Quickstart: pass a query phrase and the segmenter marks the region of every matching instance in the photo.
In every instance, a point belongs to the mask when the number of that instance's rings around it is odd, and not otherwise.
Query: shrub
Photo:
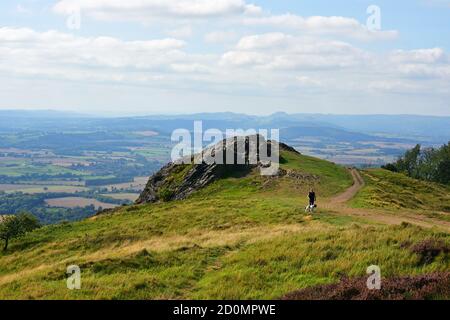
[[[437,256],[442,253],[446,254],[450,251],[450,247],[441,240],[428,239],[418,243],[414,245],[410,248],[411,252],[412,252],[420,256],[420,264],[427,264],[432,263]]]
[[[281,300],[413,300],[436,299],[450,299],[450,272],[444,272],[417,276],[395,277],[386,279],[382,279],[381,290],[369,290],[366,285],[366,277],[350,278],[343,278],[339,283],[312,287],[307,288],[287,294]]]
[[[159,197],[164,201],[168,201],[172,200],[172,199],[174,195],[174,191],[169,188],[161,188],[161,190],[159,192]]]

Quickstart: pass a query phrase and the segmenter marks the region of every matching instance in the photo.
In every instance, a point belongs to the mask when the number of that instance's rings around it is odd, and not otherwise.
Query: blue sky
[[[280,0],[276,1],[218,0],[59,0],[55,1],[24,0],[0,2],[0,109],[51,109],[102,114],[141,114],[233,111],[255,114],[268,114],[279,111],[348,114],[419,114],[450,115],[450,0],[370,1],[360,0],[308,1]],[[368,23],[367,7],[375,5],[380,10],[379,29]]]

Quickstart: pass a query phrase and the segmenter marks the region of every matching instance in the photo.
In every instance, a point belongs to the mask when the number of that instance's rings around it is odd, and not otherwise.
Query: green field
[[[314,186],[319,197],[319,203],[326,203],[353,183],[346,169],[328,162],[283,151],[283,168],[291,174],[275,178],[262,177],[256,172],[241,178],[231,177],[217,181],[186,200],[124,207],[107,214],[94,217],[80,222],[47,226],[12,242],[8,251],[0,254],[0,298],[51,299],[257,299],[278,298],[293,290],[337,281],[344,275],[351,277],[365,275],[367,267],[373,264],[380,265],[383,276],[426,274],[438,271],[448,271],[450,267],[449,254],[441,254],[425,264],[408,246],[432,239],[439,240],[450,246],[450,234],[438,226],[428,229],[408,224],[388,225],[336,209],[322,209],[312,218],[304,213],[307,188]],[[82,272],[82,290],[69,291],[66,287],[66,267],[72,264],[80,265]],[[369,182],[354,201],[353,205],[368,206],[367,195],[380,185]],[[397,176],[384,185],[385,190],[402,188]],[[441,209],[440,198],[432,198],[433,205]],[[417,197],[426,196],[426,190],[417,189]],[[375,202],[369,205],[379,207]]]
[[[60,166],[50,165],[51,164],[46,165],[34,164],[32,162],[21,160],[15,160],[13,161],[0,161],[0,175],[12,177],[20,177],[25,175],[36,174],[42,174],[53,175],[64,174],[83,175],[83,173],[75,170],[71,170]]]
[[[116,193],[114,194],[104,194],[101,196],[109,197],[115,199],[119,199],[132,201],[134,202],[139,196],[139,194],[137,193]]]
[[[74,193],[88,190],[88,188],[75,186],[55,185],[9,185],[5,188],[4,185],[0,185],[0,191],[4,191],[7,193],[11,193],[20,192],[28,194],[43,193]]]
[[[78,207],[83,208],[89,206],[93,206],[97,209],[99,208],[108,209],[112,208],[117,207],[117,205],[101,202],[95,199],[79,197],[61,197],[63,198],[46,199],[45,201],[47,205],[51,207],[62,208],[76,208]]]

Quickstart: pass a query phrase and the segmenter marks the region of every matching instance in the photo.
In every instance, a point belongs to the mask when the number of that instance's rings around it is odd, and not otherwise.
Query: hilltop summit
[[[233,137],[226,139],[212,146],[207,147],[201,152],[190,157],[186,157],[174,162],[169,163],[151,177],[143,191],[136,202],[138,204],[156,202],[162,200],[164,201],[184,199],[194,192],[207,186],[212,182],[225,177],[234,176],[245,176],[257,167],[262,169],[269,168],[273,163],[266,158],[272,156],[273,143],[269,140],[266,141],[262,135],[258,134],[254,136],[238,137]],[[284,150],[298,153],[295,149],[282,143],[276,143],[280,150]],[[216,161],[212,163],[204,159],[210,156],[215,157],[216,155],[223,160],[218,163]],[[232,156],[226,156],[231,151]],[[279,156],[276,161],[279,163]],[[278,174],[278,167],[275,174]],[[238,143],[242,143],[241,148]],[[217,154],[219,151],[221,155]]]

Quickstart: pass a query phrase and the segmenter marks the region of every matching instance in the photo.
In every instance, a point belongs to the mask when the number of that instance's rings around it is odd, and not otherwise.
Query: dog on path
[[[314,212],[317,207],[317,205],[315,204],[311,204],[313,205],[307,205],[305,209],[305,213],[307,212],[311,213],[315,213]]]

